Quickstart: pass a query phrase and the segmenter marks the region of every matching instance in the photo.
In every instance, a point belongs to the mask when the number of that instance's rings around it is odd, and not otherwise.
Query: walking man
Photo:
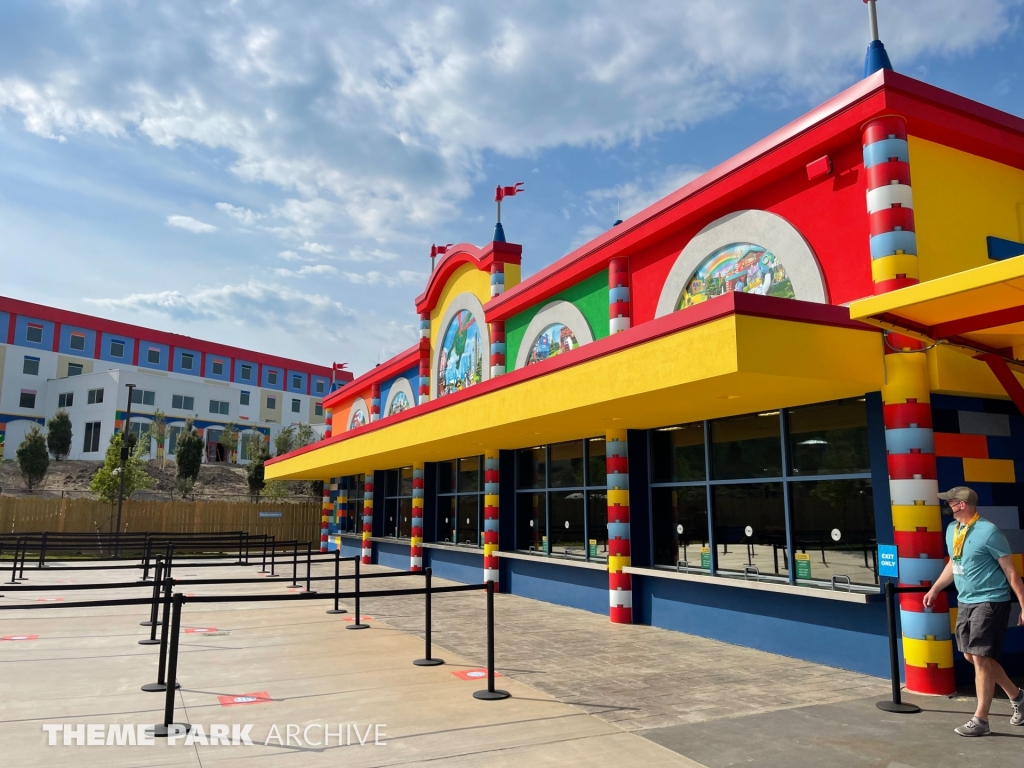
[[[942,573],[922,600],[926,609],[932,608],[942,590],[954,582],[958,593],[958,613],[955,631],[958,648],[975,668],[976,693],[978,702],[975,714],[967,723],[955,729],[956,734],[967,737],[990,735],[989,711],[996,683],[1004,690],[1013,708],[1010,725],[1024,726],[1024,692],[1011,681],[998,661],[1010,614],[1011,589],[1024,606],[1024,585],[1014,569],[1009,546],[1005,536],[993,523],[980,517],[976,509],[978,497],[972,489],[960,486],[937,495],[948,504],[955,521],[946,529],[946,544],[950,557]],[[1024,612],[1017,623],[1024,625]]]

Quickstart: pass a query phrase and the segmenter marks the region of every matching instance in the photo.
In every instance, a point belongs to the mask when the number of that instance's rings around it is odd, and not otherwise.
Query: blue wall
[[[0,312],[0,342],[6,343],[8,334],[10,317],[8,312]]]
[[[326,397],[330,392],[330,378],[319,376],[311,376],[310,390],[310,394],[318,398]],[[316,386],[317,382],[322,385],[322,390],[317,393]]]
[[[362,550],[361,544],[361,540],[357,539],[342,537],[342,557],[350,557],[360,555]]]
[[[15,344],[35,349],[52,350],[53,344],[54,324],[49,321],[37,320],[19,314],[16,319],[15,330]],[[29,342],[26,337],[28,325],[30,324],[42,326],[42,339],[41,343]]]
[[[419,388],[419,369],[417,365],[388,380],[384,381],[381,385],[380,405],[382,418],[386,415],[385,408],[392,387],[398,379],[403,378],[408,380],[412,389],[414,396],[418,398]]]
[[[483,579],[483,555],[482,550],[475,550],[463,552],[431,548],[424,548],[425,561],[423,565],[429,565],[432,569],[434,576],[463,583],[481,583]]]
[[[499,578],[502,592],[508,592],[517,595],[607,615],[609,610],[608,576],[606,571],[561,565],[547,562],[538,557],[536,561],[505,558],[500,559],[501,570]]]
[[[280,390],[284,390],[284,381],[285,373],[284,369],[271,366],[263,366],[261,372],[261,381],[260,385],[264,388]],[[269,384],[269,375],[272,371],[277,373],[277,380],[275,384]]]
[[[255,363],[243,360],[236,360],[233,363],[235,367],[235,383],[242,383],[251,384],[255,386],[259,386],[257,375],[259,366]],[[250,376],[247,378],[242,376],[242,365],[244,364],[251,367]]]
[[[132,337],[103,333],[101,336],[101,343],[99,359],[110,362],[120,363],[130,365],[132,364],[135,341]],[[120,356],[114,356],[111,352],[111,346],[112,342],[119,342],[123,344],[123,354]]]
[[[221,355],[206,354],[206,369],[204,372],[204,376],[213,380],[230,381],[231,371],[231,367],[233,362],[231,358]],[[216,361],[222,362],[222,372],[219,374],[214,373],[213,366]]]
[[[406,571],[410,570],[410,547],[408,543],[379,542],[373,542],[376,564],[399,570]]]
[[[287,373],[287,391],[292,393],[305,394],[307,390],[307,374],[289,370]]]
[[[168,345],[141,340],[139,342],[140,347],[138,361],[139,367],[165,371],[168,369],[168,364],[170,349]],[[160,357],[158,363],[152,363],[148,362],[148,353],[150,348],[158,349],[160,353]]]
[[[63,354],[93,358],[95,351],[95,347],[96,335],[95,331],[68,325],[63,325],[60,332],[59,347],[59,352]],[[72,332],[85,336],[84,349],[80,350],[72,349],[70,345]]]
[[[200,352],[179,347],[174,350],[174,357],[172,370],[177,373],[196,376],[200,376],[200,372],[202,361]],[[191,369],[186,369],[182,367],[182,358],[184,354],[191,354],[193,357]]]

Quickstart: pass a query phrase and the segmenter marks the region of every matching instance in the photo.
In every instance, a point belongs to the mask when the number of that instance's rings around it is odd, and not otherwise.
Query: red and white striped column
[[[381,391],[379,383],[373,383],[371,386],[371,398],[369,420],[373,422],[380,419],[381,409]]]
[[[324,423],[325,427],[324,434],[324,439],[330,438],[332,434],[333,420],[333,412],[330,408],[324,410]]]
[[[499,578],[499,559],[497,554],[499,547],[500,472],[499,450],[486,450],[484,456],[484,525],[483,529],[484,543],[484,582],[493,581],[497,585]]]
[[[372,559],[372,531],[374,487],[373,472],[365,474],[364,489],[364,496],[362,526],[362,541],[361,560],[362,564],[370,564]]]
[[[430,337],[431,325],[429,312],[420,313],[419,363],[419,395],[418,402],[422,404],[430,401]]]
[[[885,383],[882,388],[889,482],[895,543],[898,547],[900,585],[929,586],[937,579],[945,564],[932,423],[928,366],[922,342],[891,332],[885,336]],[[898,116],[888,116],[868,122],[861,130],[866,177],[874,294],[882,294],[918,283],[917,248],[913,212],[909,154],[905,120]],[[920,693],[943,695],[955,692],[952,646],[948,600],[944,593],[932,610],[924,610],[921,594],[902,594],[900,598],[906,689]]]
[[[490,352],[490,376],[493,378],[502,375],[506,372],[506,358],[505,325],[504,321],[495,321],[490,324],[490,335],[491,339]]]
[[[609,304],[610,336],[631,328],[630,294],[628,264],[628,260],[624,258],[612,258],[609,263]]]
[[[423,462],[414,462],[413,469],[411,512],[410,557],[410,571],[423,571],[423,516],[424,494],[424,467]]]
[[[632,599],[631,576],[623,571],[631,562],[627,432],[623,430],[609,430],[606,434],[606,453],[608,524],[608,569],[609,573],[610,619],[612,623],[632,624]]]
[[[504,263],[495,261],[491,264],[490,271],[490,297],[493,298],[503,293],[505,288]]]

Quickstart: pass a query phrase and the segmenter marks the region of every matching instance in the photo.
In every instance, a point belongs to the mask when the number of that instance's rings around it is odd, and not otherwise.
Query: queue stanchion
[[[892,694],[891,701],[881,701],[876,703],[876,707],[884,711],[892,713],[919,713],[922,709],[916,705],[902,702],[898,652],[896,632],[896,612],[895,605],[896,589],[894,583],[890,581],[885,583],[885,590],[888,632]]]
[[[146,692],[164,692],[167,688],[165,675],[167,660],[169,630],[168,630],[172,593],[174,582],[171,578],[164,578],[163,612],[161,624],[161,631],[157,682],[144,685],[140,689]],[[176,683],[176,687],[180,688],[180,684]]]
[[[164,573],[163,575],[165,579],[170,578],[173,566],[174,551],[175,547],[173,542],[168,542],[166,546],[164,560]]]
[[[183,593],[176,593],[174,597],[170,622],[171,626],[170,633],[167,677],[164,718],[163,724],[154,726],[153,737],[166,737],[170,735],[183,735],[191,729],[191,725],[187,723],[174,723],[174,703],[176,695],[176,688],[180,687],[176,682],[181,612],[185,597]]]
[[[496,689],[494,683],[494,583],[491,579],[486,582],[487,622],[487,690],[473,692],[474,698],[485,700],[499,700],[508,698],[512,695],[506,691]]]
[[[311,567],[312,547],[310,542],[307,546],[306,578],[306,584],[304,592],[309,593],[315,592],[311,588]]]
[[[250,548],[249,543],[250,537],[248,532],[243,532],[245,543],[245,555],[244,564],[247,565],[249,564],[249,560]]]
[[[276,537],[273,537],[273,543],[271,549],[271,577],[276,577]]]
[[[435,666],[445,664],[444,660],[432,657],[432,629],[431,606],[431,590],[432,568],[428,566],[423,570],[425,581],[425,657],[414,661],[413,664],[417,666]]]
[[[341,551],[340,546],[335,551],[336,556],[334,564],[335,568],[334,577],[334,608],[325,612],[328,614],[334,615],[347,613],[347,609],[341,609],[339,605],[340,579],[340,559]]]
[[[45,560],[47,548],[48,532],[43,531],[39,555],[37,564],[37,568],[41,569],[45,567]]]
[[[354,620],[352,624],[347,625],[346,629],[356,630],[369,628],[369,624],[362,624],[362,618],[360,600],[360,565],[361,557],[356,557],[355,562],[354,591],[355,609]]]
[[[10,581],[6,582],[7,584],[14,585],[18,585],[17,574],[18,554],[20,550],[22,539],[20,536],[16,541],[12,562],[11,560],[11,576]]]
[[[18,578],[19,581],[29,580],[24,574],[26,560],[29,541],[29,537],[24,537],[21,553],[21,561]]]
[[[297,578],[298,548],[298,541],[296,540],[293,544],[293,569],[292,582],[291,587],[298,587]]]
[[[263,545],[263,549],[261,569],[258,574],[262,575],[267,573],[266,566],[266,557],[267,553],[268,537],[264,534]]]
[[[158,556],[154,568],[154,579],[150,617],[149,621],[141,622],[140,626],[150,626],[150,637],[137,642],[143,645],[152,645],[160,642],[156,637],[156,629],[159,624],[158,616],[162,571],[162,563]]]
[[[147,533],[144,545],[143,554],[143,574],[140,580],[147,581],[149,572],[151,557],[151,542],[152,544],[151,534]]]

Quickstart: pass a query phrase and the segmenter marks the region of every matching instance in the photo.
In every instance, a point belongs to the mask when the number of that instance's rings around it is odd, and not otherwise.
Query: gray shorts
[[[958,646],[962,653],[999,659],[1009,620],[1011,603],[1007,602],[987,602],[959,605],[955,633]]]

